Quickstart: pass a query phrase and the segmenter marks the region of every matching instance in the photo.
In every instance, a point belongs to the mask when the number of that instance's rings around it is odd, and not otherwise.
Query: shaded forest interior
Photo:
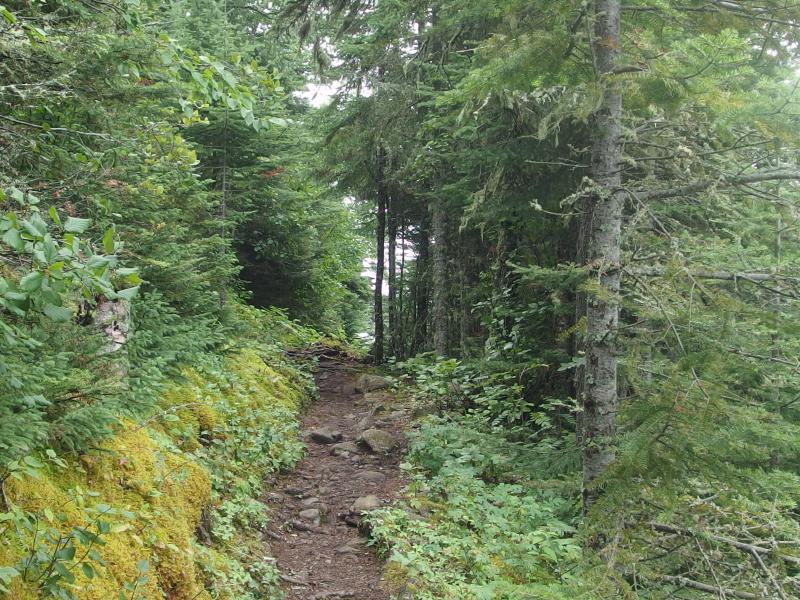
[[[408,598],[800,598],[800,198],[798,156],[800,7],[782,0],[631,0],[276,0],[171,0],[167,2],[50,0],[0,5],[0,594],[13,599],[250,599],[278,597],[277,576],[255,534],[268,518],[258,503],[263,477],[298,462],[297,415],[313,394],[312,364],[289,360],[286,351],[321,342],[363,349],[364,359],[395,380],[418,417],[405,463],[411,481],[403,500],[370,518],[372,539]],[[112,454],[118,488],[97,473]],[[192,465],[178,485],[169,478],[178,463]],[[121,550],[135,530],[135,557]],[[133,456],[138,445],[159,460]],[[102,487],[100,505],[85,493]]]

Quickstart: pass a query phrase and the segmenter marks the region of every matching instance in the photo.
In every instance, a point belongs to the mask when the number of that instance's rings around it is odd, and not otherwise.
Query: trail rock
[[[353,442],[341,442],[333,445],[331,449],[331,455],[336,456],[350,454],[357,454],[361,451],[357,444]]]
[[[363,398],[366,403],[372,405],[372,413],[384,411],[385,409],[385,404],[391,403],[393,399],[391,394],[386,390],[379,391],[369,392],[363,394]]]
[[[322,444],[332,444],[341,440],[343,436],[341,431],[331,427],[325,426],[320,428],[312,430],[309,434],[309,437],[315,442]]]
[[[363,374],[357,380],[355,384],[355,391],[360,392],[370,392],[376,390],[388,388],[391,384],[387,378],[377,375]]]
[[[321,501],[319,498],[315,497],[311,497],[304,499],[301,503],[302,506],[307,507],[312,507],[315,505],[320,503]]]
[[[387,478],[385,474],[378,471],[363,471],[355,474],[355,479],[366,482],[379,484],[384,482]]]
[[[311,509],[306,509],[299,512],[298,516],[302,519],[311,523],[316,527],[319,526],[321,519],[321,514],[319,509],[315,508],[309,508]]]
[[[382,504],[379,498],[373,495],[361,496],[351,505],[350,510],[351,514],[358,515],[369,510],[379,508]]]
[[[434,415],[437,413],[437,409],[435,405],[431,403],[427,403],[414,406],[411,412],[412,418],[418,418],[426,416]]]
[[[375,422],[374,418],[370,414],[359,421],[357,425],[357,430],[362,432],[370,429],[374,428]]]
[[[384,431],[376,429],[368,429],[361,434],[360,440],[366,445],[375,453],[389,453],[397,447],[398,443],[393,435]]]

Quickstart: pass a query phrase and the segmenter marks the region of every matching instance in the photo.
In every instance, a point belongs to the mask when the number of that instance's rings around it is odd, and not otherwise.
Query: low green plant
[[[510,599],[542,597],[548,589],[569,584],[575,576],[573,570],[581,556],[581,547],[575,536],[578,513],[576,484],[569,480],[534,481],[543,457],[540,450],[509,441],[497,432],[478,427],[478,419],[448,420],[437,419],[426,422],[414,436],[405,468],[413,479],[401,506],[372,513],[369,517],[374,543],[389,556],[392,566],[414,599],[450,598],[455,599]]]

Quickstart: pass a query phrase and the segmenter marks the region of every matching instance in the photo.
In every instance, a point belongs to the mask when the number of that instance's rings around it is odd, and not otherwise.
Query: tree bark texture
[[[428,329],[430,294],[430,222],[427,214],[425,214],[420,225],[418,248],[418,255],[416,259],[416,273],[414,279],[415,284],[414,295],[414,330],[412,344],[411,355],[417,354],[426,348],[428,340]]]
[[[382,292],[384,273],[385,249],[386,214],[388,197],[387,190],[384,180],[384,158],[383,153],[379,151],[377,174],[377,195],[376,242],[376,268],[374,298],[374,332],[373,355],[375,364],[381,364],[384,360],[384,330],[383,307],[383,296]]]
[[[447,219],[444,206],[441,200],[437,200],[433,206],[432,222],[433,236],[433,308],[434,348],[438,356],[448,356],[448,325],[447,302],[448,298],[447,289],[448,280],[447,263]]]
[[[624,203],[619,166],[622,148],[621,130],[622,93],[613,73],[620,56],[620,0],[595,0],[592,48],[597,76],[604,87],[602,103],[594,118],[594,129],[592,149],[592,176],[595,186],[588,200],[585,217],[585,261],[596,287],[586,297],[586,350],[582,398],[583,413],[581,434],[583,466],[583,494],[584,510],[588,510],[599,494],[593,482],[615,459],[615,431],[618,403],[617,380],[617,352],[616,341],[619,318],[620,266],[621,229]]]
[[[399,203],[396,193],[389,194],[387,222],[388,228],[388,310],[389,332],[389,353],[396,358],[398,342],[399,328],[397,308],[397,264],[396,257],[398,222],[397,208]]]

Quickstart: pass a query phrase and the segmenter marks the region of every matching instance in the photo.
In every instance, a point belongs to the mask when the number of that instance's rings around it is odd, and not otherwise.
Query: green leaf
[[[113,227],[111,227],[105,231],[102,242],[104,249],[108,254],[112,254],[116,251],[114,239],[115,232]]]
[[[68,322],[72,317],[72,312],[70,309],[52,304],[46,304],[43,310],[44,314],[54,321],[57,322]]]
[[[20,233],[18,229],[8,229],[2,237],[2,241],[11,247],[18,252],[22,252],[24,250],[25,244],[24,240],[21,238]]]
[[[68,217],[64,225],[64,230],[68,232],[75,233],[84,233],[88,229],[91,224],[91,219],[87,219],[74,217]]]
[[[92,566],[87,563],[82,563],[81,566],[81,570],[85,576],[89,579],[90,579],[94,578],[95,574],[95,572]]]
[[[25,197],[23,192],[15,187],[10,187],[10,193],[11,197],[16,201],[21,204],[25,204]]]
[[[137,562],[137,571],[140,573],[145,573],[149,571],[149,562],[146,560],[141,560]]]
[[[19,288],[27,292],[33,292],[41,288],[43,277],[42,273],[36,271],[32,271],[20,279],[19,284]]]
[[[13,13],[11,13],[5,6],[0,6],[0,15],[8,24],[12,25],[16,23],[16,18]]]
[[[123,289],[116,292],[117,297],[130,301],[138,294],[139,288],[141,286],[137,286],[129,288]]]
[[[52,221],[57,225],[61,225],[61,220],[55,207],[54,206],[50,206],[48,210],[49,215]]]

